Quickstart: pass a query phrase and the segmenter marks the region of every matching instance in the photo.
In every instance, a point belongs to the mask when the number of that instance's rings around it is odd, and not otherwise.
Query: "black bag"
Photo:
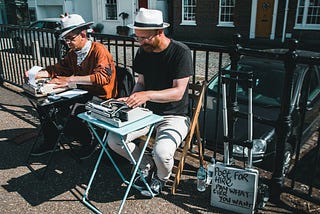
[[[135,84],[135,80],[132,71],[132,69],[127,67],[127,68],[119,66],[116,66],[116,71],[117,89],[118,93],[117,98],[124,97],[126,97],[130,95],[132,91]]]

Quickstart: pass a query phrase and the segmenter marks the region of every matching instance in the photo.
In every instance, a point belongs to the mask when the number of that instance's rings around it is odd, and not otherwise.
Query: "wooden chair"
[[[190,125],[190,129],[184,141],[182,153],[177,167],[175,172],[175,176],[171,191],[172,194],[175,194],[177,186],[179,185],[181,177],[183,171],[186,158],[188,154],[191,154],[190,149],[193,140],[195,135],[198,148],[198,153],[197,157],[199,158],[200,165],[203,165],[202,140],[200,136],[200,131],[199,126],[198,119],[203,103],[206,87],[207,86],[205,81],[203,81],[202,84],[195,84],[189,83],[189,93],[190,111],[189,115],[191,120]]]
[[[173,171],[174,179],[171,191],[172,194],[175,194],[178,185],[179,185],[185,162],[187,155],[199,159],[200,165],[203,165],[202,142],[198,121],[198,119],[203,103],[206,87],[207,85],[205,81],[199,84],[189,83],[189,107],[190,127],[189,131],[187,135],[182,143],[182,152],[179,161],[178,166],[174,166]],[[198,154],[195,154],[189,150],[194,139],[195,136],[198,147]],[[145,139],[145,135],[139,138],[140,143]],[[150,144],[153,145],[155,138],[150,138]]]

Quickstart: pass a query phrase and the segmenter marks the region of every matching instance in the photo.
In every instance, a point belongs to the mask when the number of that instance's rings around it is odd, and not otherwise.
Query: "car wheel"
[[[288,173],[290,168],[292,156],[292,152],[293,153],[291,144],[287,143],[286,142],[285,147],[283,163],[282,174],[284,178]]]
[[[15,50],[15,52],[19,53],[23,53],[25,48],[24,43],[22,38],[16,37],[17,38],[13,38],[13,47]]]
[[[284,153],[283,166],[282,171],[282,175],[285,176],[287,175],[290,168],[292,156],[293,152],[291,144],[287,143],[285,145]],[[256,166],[268,171],[273,172],[274,172],[276,166],[274,165],[278,163],[275,162],[275,153],[266,157],[265,157],[261,163],[257,163]]]

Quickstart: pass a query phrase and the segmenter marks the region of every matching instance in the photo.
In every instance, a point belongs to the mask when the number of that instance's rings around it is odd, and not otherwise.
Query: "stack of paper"
[[[29,84],[33,86],[36,86],[36,80],[35,78],[38,72],[44,68],[39,66],[38,66],[34,66],[26,72],[28,72],[28,74]]]

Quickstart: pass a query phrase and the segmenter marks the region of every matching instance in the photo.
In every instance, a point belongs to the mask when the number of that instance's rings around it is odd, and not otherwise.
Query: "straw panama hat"
[[[93,22],[90,22],[86,23],[82,17],[80,15],[76,14],[70,14],[61,19],[62,33],[61,33],[59,37],[61,38],[63,37],[72,31],[82,28],[86,28],[93,24]]]
[[[154,10],[150,9],[140,8],[139,12],[138,13],[135,18],[135,22],[132,24],[126,25],[129,27],[134,29],[149,30],[162,29],[166,28],[170,26],[170,24],[168,23],[163,22],[163,17],[162,12],[158,10]]]

